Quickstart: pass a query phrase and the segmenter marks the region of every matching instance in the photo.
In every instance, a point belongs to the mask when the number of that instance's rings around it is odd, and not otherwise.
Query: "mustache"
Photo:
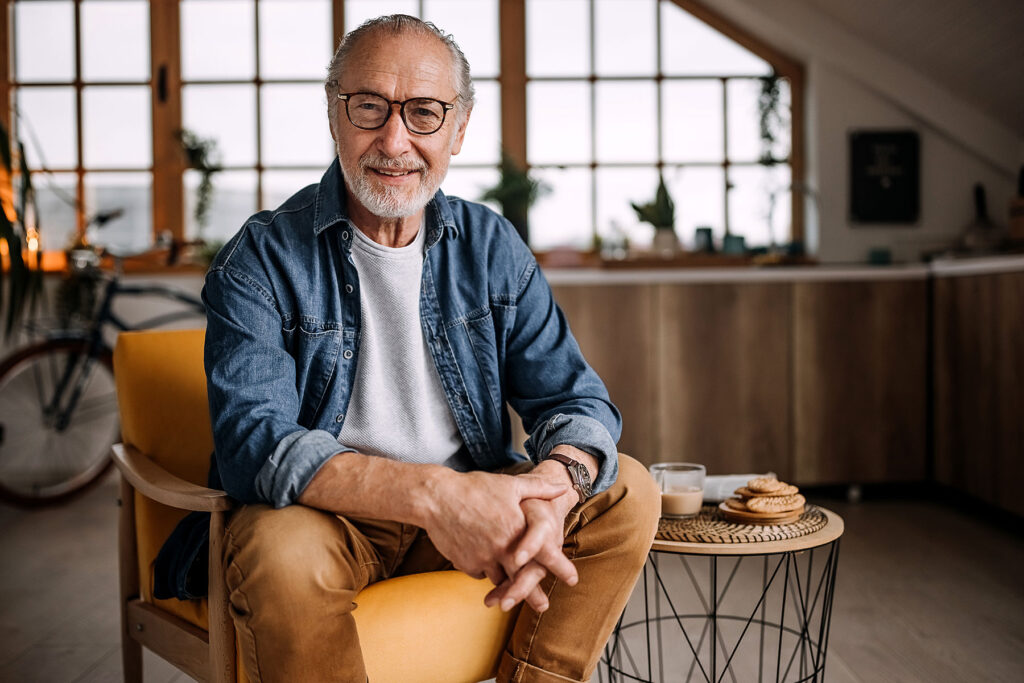
[[[403,157],[393,158],[377,154],[367,154],[360,158],[359,163],[360,170],[374,169],[387,170],[418,171],[424,171],[428,168],[424,161],[410,157]]]

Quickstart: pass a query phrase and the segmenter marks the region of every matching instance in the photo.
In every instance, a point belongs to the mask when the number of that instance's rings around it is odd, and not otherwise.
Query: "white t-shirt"
[[[467,469],[463,444],[423,333],[419,308],[420,287],[425,249],[425,226],[421,225],[416,237],[407,247],[393,248],[376,243],[359,230],[354,230],[351,253],[359,278],[361,310],[361,334],[354,386],[338,442],[365,454],[381,456],[406,462],[442,464],[461,470]]]

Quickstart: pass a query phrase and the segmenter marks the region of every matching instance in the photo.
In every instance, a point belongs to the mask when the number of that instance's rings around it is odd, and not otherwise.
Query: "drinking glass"
[[[692,463],[658,463],[650,467],[650,471],[661,491],[662,509],[662,516],[666,518],[680,519],[694,517],[699,513],[703,500],[703,489],[706,472],[704,465]]]

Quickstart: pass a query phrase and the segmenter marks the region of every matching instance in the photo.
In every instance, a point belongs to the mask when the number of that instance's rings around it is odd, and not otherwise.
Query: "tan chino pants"
[[[344,518],[296,504],[279,510],[262,505],[248,505],[235,512],[229,524],[225,554],[225,567],[230,601],[247,674],[255,682],[364,682],[366,678],[352,608],[355,595],[369,584],[396,576],[452,568],[433,546],[423,529],[394,522]],[[661,506],[658,491],[646,469],[632,458],[620,455],[618,480],[608,489],[575,508],[567,518],[564,552],[576,565],[580,582],[572,588],[548,575],[541,585],[549,599],[550,608],[540,615],[524,604],[498,669],[498,682],[587,681],[642,569],[656,529]]]

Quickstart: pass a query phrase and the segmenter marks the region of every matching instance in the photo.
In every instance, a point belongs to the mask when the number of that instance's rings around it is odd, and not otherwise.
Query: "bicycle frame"
[[[56,385],[52,399],[44,408],[44,415],[49,419],[53,419],[56,428],[61,431],[67,427],[98,358],[111,352],[104,339],[104,328],[109,325],[121,331],[146,329],[206,313],[202,301],[188,294],[160,285],[122,285],[119,266],[106,282],[100,304],[91,325],[80,333],[63,332],[54,337],[80,340],[87,343],[85,357],[75,354],[71,355]],[[121,295],[130,296],[156,296],[183,303],[187,308],[157,315],[130,326],[113,311],[113,301]],[[69,395],[67,391],[77,367],[79,371]],[[66,395],[67,399],[63,407],[61,404]]]

